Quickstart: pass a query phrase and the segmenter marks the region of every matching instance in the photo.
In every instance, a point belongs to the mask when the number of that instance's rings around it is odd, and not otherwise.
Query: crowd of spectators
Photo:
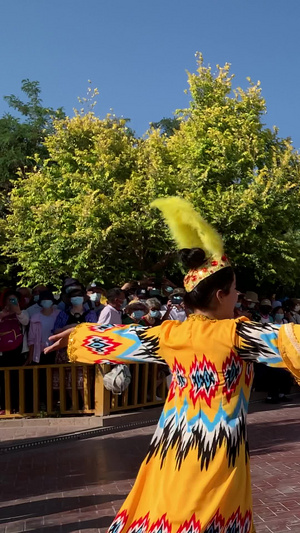
[[[167,320],[185,321],[190,312],[186,307],[184,301],[185,291],[166,278],[159,283],[152,279],[146,279],[139,281],[129,281],[121,287],[106,290],[100,282],[92,282],[86,288],[79,280],[65,277],[60,292],[53,292],[49,286],[39,284],[31,288],[21,287],[16,290],[3,289],[0,295],[0,367],[12,367],[16,366],[67,363],[67,350],[61,350],[45,355],[43,350],[49,343],[49,336],[80,323],[85,322],[105,324],[138,324],[151,327],[156,326]],[[239,295],[235,310],[235,317],[245,316],[251,320],[263,323],[282,324],[289,322],[300,324],[300,300],[296,298],[277,300],[276,296],[259,298],[256,292],[248,291]],[[263,371],[258,370],[257,387],[263,382],[270,382],[267,401],[278,401],[286,397],[290,387],[290,383],[286,373],[282,374],[276,370],[274,376],[271,368]],[[0,378],[0,410],[3,402],[3,378]],[[82,375],[78,369],[77,380],[77,388],[82,390]],[[53,375],[53,388],[59,388],[58,373]]]

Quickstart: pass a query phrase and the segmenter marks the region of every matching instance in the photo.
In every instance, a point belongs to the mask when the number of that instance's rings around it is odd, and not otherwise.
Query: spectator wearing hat
[[[143,318],[148,312],[148,308],[146,304],[146,301],[142,302],[143,301],[133,301],[128,304],[125,308],[125,314],[123,315],[122,322],[124,324],[129,324],[133,323],[143,325],[143,326],[147,325]]]
[[[273,318],[271,314],[272,308],[272,304],[270,300],[268,299],[262,299],[260,305],[259,309],[260,315],[260,321],[262,324],[266,324],[273,323]]]
[[[162,321],[169,320],[178,320],[183,323],[187,317],[186,307],[185,309],[184,300],[185,290],[181,288],[175,288],[172,293],[166,305],[162,306]]]
[[[251,291],[247,291],[244,296],[242,307],[243,307],[243,315],[247,317],[251,320],[253,321],[260,322],[260,314],[258,311],[259,302],[258,295],[256,292]]]
[[[141,286],[137,288],[135,292],[135,299],[132,301],[137,301],[144,302],[148,299],[149,295],[146,287]]]
[[[160,325],[162,321],[161,316],[161,303],[159,299],[155,297],[153,297],[146,300],[146,304],[148,308],[148,309],[147,315],[143,316],[143,320],[145,323],[145,325],[152,327]]]
[[[272,303],[272,309],[273,310],[277,307],[281,307],[282,306],[282,302],[279,300],[273,300]],[[273,311],[272,312],[273,315]]]
[[[98,319],[100,314],[103,309],[104,309],[106,301],[105,292],[100,283],[93,281],[87,288],[87,296],[88,296],[91,303],[92,309],[96,312],[97,316],[97,321]]]
[[[35,314],[40,312],[41,308],[38,302],[39,302],[40,293],[47,290],[47,286],[40,284],[34,287],[32,291],[32,303],[26,310],[30,318]]]

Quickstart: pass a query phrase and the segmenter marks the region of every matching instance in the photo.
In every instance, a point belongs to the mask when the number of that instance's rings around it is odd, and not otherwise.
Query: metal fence
[[[0,367],[0,418],[50,416],[89,414],[103,415],[148,406],[162,404],[166,398],[167,390],[165,375],[156,364],[133,364],[129,366],[132,377],[130,385],[122,395],[113,395],[103,387],[103,378],[98,366],[90,365],[60,364],[14,367]],[[109,365],[103,365],[102,369],[106,372],[110,370]]]

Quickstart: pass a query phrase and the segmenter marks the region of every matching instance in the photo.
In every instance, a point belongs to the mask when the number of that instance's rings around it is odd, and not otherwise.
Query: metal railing
[[[113,395],[104,388],[102,375],[97,365],[55,364],[51,365],[42,365],[15,367],[0,367],[0,418],[50,416],[89,414],[101,416],[122,411],[154,405],[163,404],[167,394],[166,378],[157,365],[151,364],[133,364],[129,365],[132,378],[130,385],[122,395]],[[104,372],[110,371],[109,365],[102,365]]]

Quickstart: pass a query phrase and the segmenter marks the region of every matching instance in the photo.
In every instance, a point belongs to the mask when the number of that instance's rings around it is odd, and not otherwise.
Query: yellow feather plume
[[[157,199],[151,203],[151,207],[155,207],[161,210],[163,216],[170,229],[173,238],[176,242],[179,249],[197,247],[202,248],[205,252],[207,257],[221,257],[223,254],[223,244],[221,236],[217,232],[210,224],[205,221],[189,202],[179,197],[165,197]]]

